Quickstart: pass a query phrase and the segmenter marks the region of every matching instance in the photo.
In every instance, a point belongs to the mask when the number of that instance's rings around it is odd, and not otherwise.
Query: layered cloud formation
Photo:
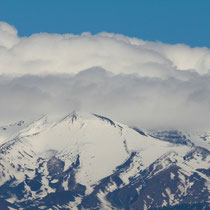
[[[148,128],[171,127],[175,128],[204,129],[210,129],[209,115],[210,111],[210,50],[206,48],[191,48],[183,44],[171,45],[158,42],[150,42],[117,34],[103,33],[95,35],[84,33],[80,35],[64,34],[35,34],[29,37],[19,37],[16,29],[6,23],[0,22],[0,96],[1,100],[0,107],[0,124],[32,116],[36,116],[50,112],[57,113],[66,113],[76,110],[101,114],[130,125]]]

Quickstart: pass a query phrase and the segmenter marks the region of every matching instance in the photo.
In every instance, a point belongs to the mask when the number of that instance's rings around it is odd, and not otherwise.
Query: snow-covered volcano
[[[29,124],[23,122],[9,135],[3,139],[0,148],[0,208],[29,209],[132,209],[147,209],[159,207],[190,204],[200,204],[208,206],[210,185],[210,153],[208,148],[201,147],[198,140],[190,140],[183,144],[158,138],[150,133],[115,122],[105,117],[94,114],[80,114],[74,112],[64,117],[44,116]],[[0,137],[8,128],[4,126],[0,133]]]

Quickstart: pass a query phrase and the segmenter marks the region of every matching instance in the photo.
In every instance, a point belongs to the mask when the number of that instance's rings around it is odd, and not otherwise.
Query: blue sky
[[[205,46],[210,47],[210,0],[17,0],[0,1],[0,20],[5,21],[15,26],[18,30],[20,36],[25,36],[34,33],[44,32],[55,33],[70,33],[79,34],[85,31],[88,31],[94,34],[103,31],[125,34],[125,35],[138,37],[147,40],[157,40],[169,43],[184,43],[193,46]]]

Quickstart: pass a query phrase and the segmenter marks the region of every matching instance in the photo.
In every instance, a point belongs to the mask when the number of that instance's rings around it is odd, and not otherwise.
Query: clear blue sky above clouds
[[[85,31],[88,31],[94,34],[103,31],[125,34],[125,35],[138,37],[145,40],[157,40],[169,43],[184,43],[193,46],[205,46],[210,47],[210,0],[4,0],[0,0],[0,21],[5,21],[15,26],[18,30],[20,36],[29,35],[33,33],[45,32],[54,33],[70,33],[79,34]]]

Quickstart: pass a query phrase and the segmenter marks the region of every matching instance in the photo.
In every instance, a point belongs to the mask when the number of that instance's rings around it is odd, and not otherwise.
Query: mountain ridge
[[[178,144],[155,138],[148,133],[116,122],[108,118],[95,114],[82,114],[73,112],[63,117],[56,118],[47,115],[31,123],[18,132],[15,137],[10,138],[0,146],[0,197],[4,200],[17,208],[39,208],[47,209],[51,208],[58,209],[62,208],[71,209],[145,209],[194,203],[209,202],[209,192],[210,188],[209,169],[210,158],[209,150],[196,145]]]

